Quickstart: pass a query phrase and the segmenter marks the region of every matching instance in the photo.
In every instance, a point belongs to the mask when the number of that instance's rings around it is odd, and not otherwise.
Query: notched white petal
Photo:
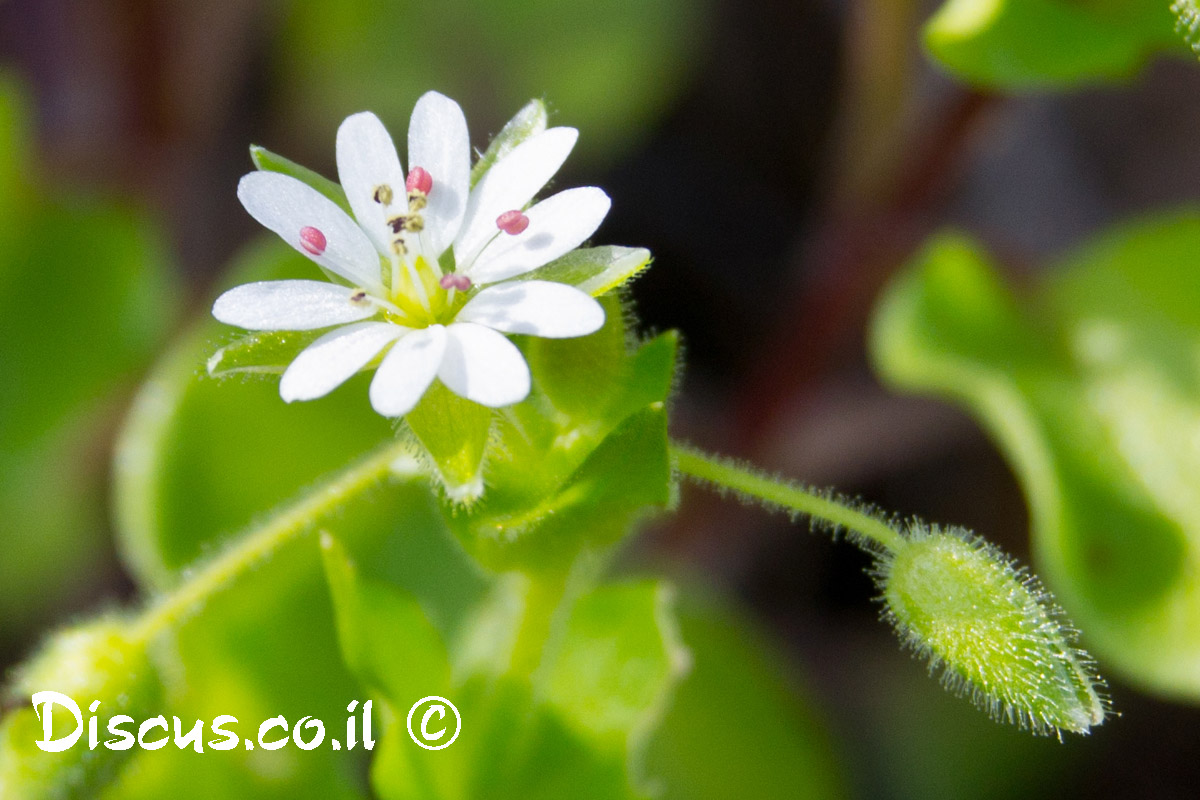
[[[563,191],[536,204],[525,213],[530,222],[524,231],[515,236],[503,235],[496,237],[482,252],[466,273],[477,283],[492,283],[520,275],[542,266],[578,247],[594,233],[606,216],[611,206],[611,200],[601,189],[594,187],[580,187]]]
[[[305,256],[357,285],[374,290],[380,286],[380,263],[377,251],[357,224],[336,204],[308,185],[290,176],[279,173],[260,171],[247,174],[239,181],[238,196],[246,209],[257,221],[277,234]],[[309,227],[321,233],[319,237],[309,236],[306,242],[303,234]],[[314,247],[314,241],[319,242],[319,247]]]
[[[565,338],[586,335],[599,330],[604,324],[605,314],[602,306],[591,296],[573,287],[558,283],[533,280],[494,286],[482,290],[463,307],[457,316],[460,321],[477,323],[507,333],[528,334],[548,338]]]
[[[370,112],[360,112],[345,119],[337,131],[336,158],[340,182],[358,222],[371,238],[380,253],[389,254],[391,232],[387,224],[387,218],[406,213],[405,176],[391,136],[377,116]],[[376,189],[386,184],[392,191],[393,205],[386,207],[375,199]]]
[[[283,374],[280,384],[280,395],[285,402],[316,399],[323,396],[342,384],[370,362],[388,344],[406,333],[408,329],[394,324],[382,322],[364,322],[338,328],[320,337],[298,355]]]
[[[455,242],[455,253],[460,269],[470,264],[479,253],[497,233],[496,220],[499,215],[510,210],[521,209],[540,191],[566,160],[578,137],[578,132],[574,128],[556,127],[538,134],[525,141],[501,159],[488,171],[471,192],[462,230]]]
[[[485,326],[468,322],[451,324],[447,329],[446,349],[437,375],[445,385],[460,396],[489,407],[501,407],[520,402],[529,394],[531,381],[529,369],[519,349],[500,333]]]
[[[446,345],[446,329],[440,325],[434,325],[424,329],[413,331],[398,341],[384,358],[371,384],[369,394],[372,407],[381,415],[391,417],[402,416],[412,410],[432,382],[442,361]]]
[[[377,306],[351,300],[356,290],[326,282],[301,280],[282,280],[245,284],[234,288],[221,295],[214,304],[212,314],[220,322],[251,330],[271,330],[291,331],[312,330],[366,319],[377,313]]]
[[[408,134],[408,149],[410,169],[421,167],[429,173],[433,181],[424,212],[424,229],[418,238],[421,249],[428,259],[436,259],[450,244],[458,233],[465,213],[469,189],[470,161],[470,146],[466,120],[459,104],[438,92],[428,92],[419,99],[412,114]]]

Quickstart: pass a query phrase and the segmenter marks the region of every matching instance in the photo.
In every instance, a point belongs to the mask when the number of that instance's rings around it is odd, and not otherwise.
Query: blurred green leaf
[[[972,411],[1002,445],[1022,481],[1033,515],[1034,551],[1040,570],[1103,664],[1130,681],[1167,695],[1200,698],[1200,586],[1191,567],[1200,557],[1200,509],[1194,488],[1200,477],[1200,451],[1190,443],[1200,438],[1200,283],[1194,278],[1196,253],[1200,251],[1200,214],[1191,211],[1118,228],[1070,257],[1021,304],[1000,281],[993,267],[974,242],[949,234],[934,240],[887,292],[877,312],[873,334],[874,357],[881,373],[899,388],[943,394]]]
[[[463,103],[477,144],[486,141],[490,122],[497,126],[532,97],[547,97],[563,122],[587,131],[579,150],[586,157],[608,152],[644,130],[648,121],[665,112],[705,39],[711,3],[685,0],[596,0],[586,3],[561,3],[554,0],[453,0],[432,4],[395,0],[348,0],[335,5],[300,2],[288,3],[275,73],[282,79],[283,115],[294,130],[311,131],[314,119],[325,120],[330,131],[347,114],[370,108],[382,116],[403,150],[403,134],[414,103],[425,90],[438,89]]]
[[[778,798],[839,798],[847,795],[825,726],[798,694],[795,680],[789,675],[783,658],[756,632],[750,622],[690,592],[684,592],[678,610],[680,635],[691,655],[692,667],[674,690],[665,714],[653,734],[645,756],[645,772],[662,783],[661,800],[724,800],[735,797]]]
[[[27,173],[30,158],[31,124],[27,98],[19,80],[13,75],[0,70],[0,154],[5,154],[0,160],[0,207],[6,211],[6,224],[0,227],[0,251],[5,251],[11,238],[21,230],[19,223],[31,209],[27,208],[33,194]],[[14,264],[5,259],[0,261],[0,287],[3,287]]]
[[[206,366],[229,329],[210,319],[203,320],[163,358],[138,395],[118,445],[115,496],[119,537],[125,556],[141,580],[161,589],[176,583],[181,569],[249,525],[255,518],[393,435],[388,422],[370,410],[362,377],[317,403],[285,404],[279,397],[277,379],[216,380],[206,376]],[[244,252],[227,283],[233,285],[255,280],[313,276],[313,267],[282,242],[264,239]]]
[[[45,605],[61,597],[56,588],[104,564],[103,476],[90,452],[99,446],[107,419],[117,405],[121,388],[140,371],[174,314],[163,240],[139,211],[97,198],[90,199],[36,185],[30,180],[24,103],[16,82],[0,78],[0,213],[6,222],[0,228],[0,312],[5,334],[0,340],[0,361],[6,373],[0,384],[0,513],[7,534],[0,537],[0,613],[8,632],[17,632],[45,612]]]
[[[619,755],[639,751],[660,719],[673,685],[689,666],[689,655],[681,640],[674,617],[673,590],[655,581],[639,581],[607,585],[574,603],[560,646],[553,651],[539,676],[543,695],[568,723],[600,749]]]
[[[925,43],[934,57],[959,78],[980,86],[1010,90],[1062,88],[1099,80],[1117,80],[1134,75],[1155,52],[1173,49],[1184,51],[1174,31],[1175,22],[1167,2],[1147,2],[1143,0],[947,0],[925,27]]]

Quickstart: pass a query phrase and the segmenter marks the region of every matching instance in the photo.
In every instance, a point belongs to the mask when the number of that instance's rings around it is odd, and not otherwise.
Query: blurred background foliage
[[[389,432],[355,384],[316,404],[283,406],[271,380],[199,380],[206,356],[229,339],[206,315],[215,293],[252,275],[285,274],[305,264],[257,233],[232,193],[252,141],[333,175],[333,131],[346,113],[371,107],[399,132],[418,94],[435,87],[463,103],[477,148],[529,97],[545,97],[557,122],[581,128],[581,146],[559,183],[604,185],[616,202],[598,241],[650,247],[657,263],[633,290],[646,329],[681,328],[689,371],[673,410],[674,433],[816,484],[832,484],[891,510],[968,526],[1035,565],[1085,632],[1123,714],[1088,739],[1048,742],[999,725],[939,689],[878,624],[860,553],[686,489],[680,514],[654,523],[625,553],[619,573],[678,576],[681,634],[693,660],[644,755],[646,774],[667,778],[667,797],[1188,797],[1200,778],[1194,738],[1198,689],[1195,480],[1200,332],[1192,269],[1200,241],[1196,210],[1162,211],[1196,199],[1200,80],[1165,3],[1136,0],[755,0],[344,2],[8,0],[0,6],[0,330],[0,664],[17,664],[52,625],[178,582],[193,559]],[[336,721],[358,684],[339,656],[339,633],[315,545],[222,595],[180,630],[169,708],[182,716],[312,714]],[[445,610],[445,619],[494,590],[447,538],[423,488],[381,493],[337,521],[365,581],[389,581]],[[109,797],[363,797],[367,767],[348,753],[193,755],[169,749],[134,759]],[[946,395],[962,408],[885,390],[868,367],[867,322],[885,285],[871,348],[881,374],[896,387]],[[110,452],[132,404],[124,442],[113,471]]]

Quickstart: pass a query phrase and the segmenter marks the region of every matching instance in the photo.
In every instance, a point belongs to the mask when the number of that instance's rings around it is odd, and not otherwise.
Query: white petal
[[[469,191],[470,147],[466,120],[460,106],[448,97],[431,91],[421,97],[414,108],[408,132],[408,152],[410,169],[420,166],[429,173],[433,181],[424,215],[424,229],[419,238],[420,247],[427,259],[436,259],[451,244],[458,232],[464,216]]]
[[[603,326],[605,318],[603,307],[591,296],[571,286],[554,282],[530,280],[503,284],[483,289],[464,306],[456,317],[460,321],[478,323],[503,332],[526,334],[549,338],[567,338],[593,333]]]
[[[381,364],[371,384],[369,394],[372,407],[383,416],[398,417],[408,413],[415,406],[431,383],[442,362],[447,340],[446,329],[440,325],[433,325],[427,328],[411,332],[394,345]]]
[[[489,407],[500,407],[519,402],[529,394],[531,380],[529,369],[519,349],[501,334],[496,331],[478,324],[464,322],[448,325],[446,349],[437,375],[445,385],[460,396]]]
[[[379,255],[361,229],[339,206],[316,190],[291,176],[265,171],[258,171],[243,176],[238,187],[238,196],[247,211],[260,223],[276,233],[304,255],[355,284],[372,291],[381,289]],[[323,254],[315,255],[301,245],[300,232],[305,227],[317,228],[325,238],[326,244]]]
[[[338,328],[320,337],[299,354],[283,374],[280,384],[280,395],[284,401],[309,400],[324,396],[347,380],[368,363],[390,342],[405,334],[409,329],[394,324],[381,322],[365,322]]]
[[[310,330],[362,320],[375,315],[379,309],[374,305],[351,302],[350,298],[356,290],[327,282],[300,280],[282,280],[251,283],[236,287],[222,294],[214,304],[212,315],[221,322],[250,330],[276,330],[289,331]]]
[[[515,236],[502,233],[489,244],[465,272],[476,283],[493,283],[525,273],[542,266],[576,248],[589,238],[599,226],[610,209],[611,201],[601,189],[594,187],[581,187],[563,191],[535,205],[526,212],[530,224],[523,232]]]
[[[560,168],[577,140],[578,132],[572,128],[558,127],[547,130],[528,139],[501,159],[488,171],[471,192],[462,229],[455,242],[455,253],[459,270],[469,266],[480,251],[498,232],[496,218],[506,211],[523,208]]]
[[[360,112],[345,119],[337,131],[336,156],[339,178],[358,223],[369,235],[380,253],[388,254],[392,233],[386,222],[388,218],[406,213],[407,207],[404,172],[391,137],[381,121],[372,112]],[[386,208],[374,199],[376,189],[383,184],[389,186],[393,193],[392,205]]]

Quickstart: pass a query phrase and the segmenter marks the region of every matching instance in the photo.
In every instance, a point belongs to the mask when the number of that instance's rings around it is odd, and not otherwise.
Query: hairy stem
[[[671,448],[677,471],[700,482],[731,490],[737,493],[792,512],[801,513],[836,527],[852,531],[892,552],[899,550],[905,542],[901,534],[884,522],[868,514],[850,507],[837,500],[798,486],[767,477],[738,466],[727,460],[705,454],[691,447],[673,442]]]
[[[342,507],[388,477],[411,479],[417,476],[416,471],[400,473],[393,470],[393,464],[408,452],[404,442],[390,442],[308,490],[250,530],[223,552],[196,570],[195,574],[174,590],[153,601],[134,624],[133,636],[147,639],[187,618],[212,596],[315,526],[322,517]]]

